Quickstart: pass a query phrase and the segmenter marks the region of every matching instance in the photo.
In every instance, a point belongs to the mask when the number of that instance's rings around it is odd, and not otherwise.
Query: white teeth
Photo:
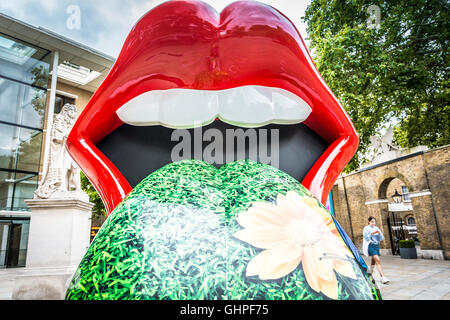
[[[155,92],[156,96],[160,96],[159,101],[159,117],[153,117],[153,115],[146,113],[139,116],[144,118],[141,120],[147,125],[157,122],[168,127],[179,128],[184,128],[193,126],[195,120],[198,125],[203,125],[214,119],[218,112],[217,105],[217,97],[210,94],[206,91],[185,90],[175,89],[156,92],[155,91],[147,92],[149,94]],[[146,98],[151,101],[152,96]]]
[[[279,88],[250,85],[222,90],[203,90],[181,89],[155,90],[146,92],[129,101],[116,111],[119,118],[125,123],[136,126],[160,125],[171,128],[189,128],[206,125],[218,118],[230,124],[242,127],[260,127],[271,123],[280,124],[293,124],[302,122],[308,117],[312,110],[306,102],[293,93]]]

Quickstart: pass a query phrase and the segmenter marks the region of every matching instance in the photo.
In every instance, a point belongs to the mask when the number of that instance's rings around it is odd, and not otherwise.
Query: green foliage
[[[107,216],[106,210],[102,201],[99,195],[93,186],[83,172],[80,173],[81,177],[81,186],[82,190],[86,192],[88,195],[91,203],[94,203],[94,206],[92,210],[92,214],[94,218],[98,218],[101,216]]]
[[[403,147],[412,147],[422,144],[431,147],[441,146],[450,143],[449,70],[449,41],[450,37],[449,18],[449,4],[446,0],[390,1],[355,0],[351,1],[337,0],[312,0],[306,11],[304,20],[307,24],[307,31],[315,63],[322,76],[347,111],[356,128],[361,140],[357,155],[349,164],[345,171],[350,171],[358,167],[368,150],[370,136],[376,134],[388,123],[394,126],[394,142]],[[368,10],[370,5],[377,5],[380,9],[380,22],[377,28],[369,28],[367,22],[373,22]]]
[[[402,248],[415,248],[415,245],[414,240],[399,240],[399,247]]]
[[[31,70],[32,78],[32,84],[39,87],[46,88],[48,84],[48,77],[49,73],[48,66],[40,65],[35,67]]]

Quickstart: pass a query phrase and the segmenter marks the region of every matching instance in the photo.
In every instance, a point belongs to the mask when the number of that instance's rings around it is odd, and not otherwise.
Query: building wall
[[[351,220],[351,213],[347,204],[347,198],[346,191],[343,185],[344,181],[343,179],[339,179],[336,183],[332,190],[332,195],[335,217],[339,222],[343,228],[348,234],[352,239],[354,238],[352,225]]]
[[[447,146],[423,154],[423,161],[427,177],[429,188],[431,192],[431,197],[434,211],[437,217],[437,227],[440,231],[441,240],[444,248],[446,259],[450,259],[450,176],[450,147]]]
[[[443,250],[445,257],[449,260],[450,246],[449,189],[449,161],[450,146],[436,149],[411,155],[389,163],[379,165],[340,177],[332,188],[335,215],[357,247],[362,248],[362,229],[367,225],[369,216],[375,217],[378,225],[386,237],[380,247],[384,249],[391,249],[387,219],[389,213],[388,204],[393,201],[391,197],[396,188],[401,194],[401,185],[407,186],[410,194],[413,211],[398,212],[398,216],[405,220],[412,215],[416,220],[418,236],[422,250]]]
[[[57,82],[57,90],[63,92],[70,93],[68,94],[76,95],[77,97],[75,101],[75,104],[77,108],[78,114],[80,114],[83,109],[84,109],[91,97],[92,97],[93,93],[79,88],[77,88],[61,82]]]

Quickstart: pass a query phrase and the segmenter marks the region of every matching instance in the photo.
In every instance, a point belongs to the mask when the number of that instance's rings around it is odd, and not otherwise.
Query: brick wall
[[[396,189],[400,194],[402,185],[408,186],[411,198],[412,211],[398,212],[398,217],[402,218],[406,225],[407,217],[414,217],[416,221],[418,236],[420,240],[421,249],[428,250],[444,250],[445,256],[448,260],[450,249],[450,231],[449,202],[450,176],[449,172],[450,158],[450,145],[425,152],[421,152],[393,161],[339,177],[332,190],[335,214],[338,220],[357,247],[362,247],[362,230],[367,224],[369,215],[375,217],[378,225],[385,236],[385,241],[381,244],[381,248],[389,249],[391,247],[387,219],[389,214],[388,202],[393,202],[392,195]]]
[[[450,259],[450,189],[450,147],[446,146],[423,154],[423,161],[427,176],[430,191],[435,213],[437,217],[438,226],[436,227],[440,229],[440,234],[446,259]]]

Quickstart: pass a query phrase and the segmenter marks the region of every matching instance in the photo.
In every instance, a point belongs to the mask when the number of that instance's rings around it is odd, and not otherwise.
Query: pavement
[[[450,260],[409,259],[402,259],[398,256],[385,255],[381,257],[381,263],[385,276],[391,281],[386,284],[382,284],[378,271],[374,272],[373,276],[384,300],[450,300]],[[16,276],[26,273],[24,268],[0,269],[0,300],[11,300],[14,281]],[[369,263],[368,259],[364,257],[366,262]]]
[[[16,275],[17,271],[14,270],[16,269],[0,269],[0,300],[11,300],[13,287],[14,283],[14,279]]]
[[[374,271],[373,276],[380,291],[383,300],[450,300],[450,260],[411,259],[401,259],[399,256],[385,255],[380,257],[382,269],[384,274],[390,281],[386,284],[381,284],[381,278],[378,271]],[[364,257],[365,262],[369,265],[369,259]]]

